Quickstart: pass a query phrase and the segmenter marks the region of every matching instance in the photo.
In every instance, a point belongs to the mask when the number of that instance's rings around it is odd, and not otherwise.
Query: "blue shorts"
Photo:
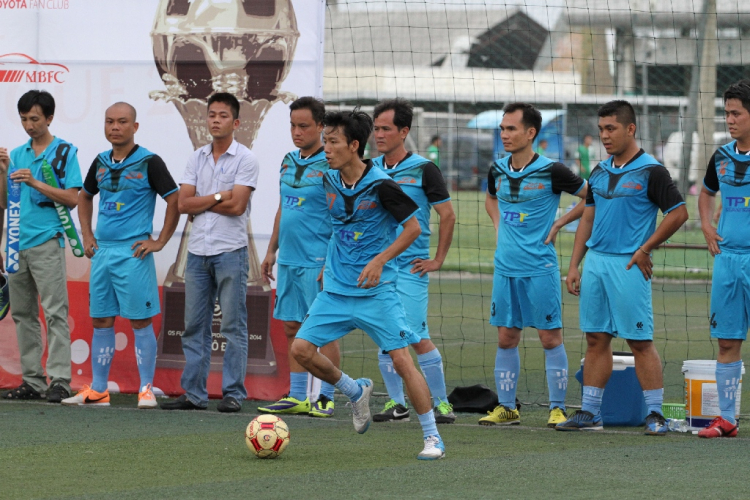
[[[587,333],[606,333],[612,336],[630,340],[645,341],[653,340],[653,317],[651,280],[645,280],[640,269],[635,265],[629,270],[625,269],[631,259],[631,255],[604,254],[589,250],[586,257],[581,283],[579,306],[580,329]]]
[[[712,338],[746,340],[750,313],[750,254],[729,253],[724,250],[716,256],[714,262],[712,282],[710,328]]]
[[[99,242],[99,247],[91,260],[90,287],[90,317],[95,318],[102,318],[118,316],[133,320],[150,318],[160,313],[160,302],[153,254],[148,254],[143,260],[133,257],[131,246],[132,242],[110,246]]]
[[[278,282],[277,280],[276,296],[273,317],[278,320],[285,321],[302,322],[321,288],[321,282],[317,280],[322,267],[313,268],[297,267],[279,264],[277,271]]]
[[[407,323],[411,331],[420,337],[420,339],[430,339],[427,321],[429,294],[429,275],[420,278],[418,273],[412,274],[409,272],[412,266],[410,266],[398,269],[398,280],[396,284],[396,290],[400,297],[403,304]]]
[[[518,328],[533,327],[539,330],[557,329],[562,327],[561,312],[561,283],[559,270],[545,275],[529,277],[510,277],[495,273],[493,279],[493,285],[490,322],[494,326],[510,328]]]
[[[319,347],[326,345],[344,336],[356,328],[363,330],[381,350],[386,352],[406,347],[411,344],[419,342],[419,337],[408,329],[402,303],[397,293],[386,292],[370,296],[347,296],[321,291],[316,298],[295,338],[305,340]]]

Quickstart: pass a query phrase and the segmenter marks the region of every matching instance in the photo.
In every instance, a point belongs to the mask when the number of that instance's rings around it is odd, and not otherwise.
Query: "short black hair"
[[[54,115],[55,109],[55,101],[52,95],[48,91],[30,90],[21,96],[17,104],[18,113],[28,113],[35,105],[39,105],[46,119]]]
[[[742,79],[728,87],[723,94],[723,100],[726,105],[727,99],[737,99],[741,101],[743,107],[750,112],[750,79]]]
[[[542,124],[542,117],[540,112],[532,104],[521,102],[514,102],[506,105],[503,109],[504,114],[511,113],[518,111],[522,111],[522,123],[526,129],[533,127],[535,130],[534,140],[537,137],[541,130]]]
[[[430,143],[434,143],[438,140],[442,140],[441,139],[440,135],[436,135],[432,136]]]
[[[600,118],[604,117],[615,116],[618,123],[619,123],[627,127],[631,124],[636,124],[636,115],[633,106],[628,101],[622,100],[614,100],[606,103],[599,108],[597,114]]]
[[[231,108],[233,116],[235,120],[239,118],[240,105],[238,100],[233,94],[225,92],[218,92],[210,96],[207,102],[207,110],[213,103],[218,102],[227,104]]]
[[[411,128],[413,116],[413,104],[408,100],[401,98],[385,99],[377,104],[374,109],[373,115],[375,119],[381,114],[389,110],[393,110],[394,112],[393,122],[399,130],[405,127]]]
[[[320,99],[309,96],[305,96],[293,101],[289,108],[291,113],[296,110],[307,109],[311,112],[313,118],[316,124],[322,123],[325,115],[325,103]]]
[[[358,153],[360,158],[364,156],[365,147],[373,129],[373,120],[369,115],[356,108],[352,111],[345,111],[327,112],[324,117],[323,124],[327,127],[340,128],[346,138],[348,144],[355,140],[359,142]]]

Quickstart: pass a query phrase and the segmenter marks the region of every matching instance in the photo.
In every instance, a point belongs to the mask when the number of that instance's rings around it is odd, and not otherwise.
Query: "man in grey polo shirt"
[[[212,143],[196,150],[189,160],[181,184],[178,205],[180,213],[188,214],[194,223],[189,237],[186,275],[185,318],[185,330],[181,340],[186,362],[180,383],[186,393],[176,399],[161,404],[161,408],[167,410],[200,410],[206,408],[208,401],[207,382],[211,355],[212,333],[211,329],[216,296],[222,312],[221,334],[227,339],[223,368],[222,390],[223,398],[216,409],[222,412],[237,412],[247,395],[244,384],[247,362],[247,320],[246,297],[248,270],[247,223],[250,212],[250,197],[257,184],[258,163],[255,155],[246,147],[234,140],[233,133],[239,126],[239,101],[230,93],[216,93],[208,99],[207,127],[213,138]]]

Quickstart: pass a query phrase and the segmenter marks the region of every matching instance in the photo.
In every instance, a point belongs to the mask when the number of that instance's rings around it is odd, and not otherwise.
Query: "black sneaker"
[[[65,388],[62,384],[58,383],[53,384],[47,392],[47,401],[50,403],[61,403],[62,400],[71,397],[70,391]]]
[[[652,411],[646,418],[646,424],[644,433],[647,435],[662,436],[666,435],[668,431],[668,426],[666,420],[664,416],[654,411]]]
[[[403,405],[397,403],[392,399],[386,403],[383,411],[374,415],[373,416],[373,422],[410,422],[410,410]]]
[[[225,413],[230,413],[237,412],[241,410],[241,405],[238,400],[232,397],[227,396],[223,398],[221,402],[219,402],[217,406],[217,411]]]
[[[183,394],[176,399],[160,403],[160,408],[164,410],[204,410],[207,408],[196,405],[189,400],[186,395]]]
[[[44,399],[46,395],[44,392],[40,392],[36,390],[26,382],[23,382],[19,387],[6,391],[2,395],[2,399],[15,400],[37,400]]]

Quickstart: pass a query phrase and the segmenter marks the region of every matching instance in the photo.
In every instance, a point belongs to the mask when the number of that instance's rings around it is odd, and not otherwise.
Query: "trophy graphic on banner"
[[[150,92],[150,98],[173,103],[183,118],[194,149],[210,143],[212,138],[206,126],[207,100],[214,92],[230,92],[240,101],[240,125],[235,134],[236,140],[251,149],[263,119],[272,106],[279,101],[289,102],[294,96],[281,92],[278,88],[289,72],[299,35],[291,0],[160,0],[152,33],[154,60],[167,90]],[[276,372],[276,363],[270,338],[270,324],[272,312],[272,292],[262,279],[261,268],[249,219],[247,228],[249,263],[247,299],[248,319],[248,373],[265,374]],[[182,368],[185,362],[180,339],[184,331],[185,286],[184,282],[191,222],[186,222],[176,259],[170,268],[163,287],[164,295],[162,330],[159,340],[158,367]],[[221,312],[217,302],[214,313],[211,370],[221,370],[226,340],[220,335]]]

